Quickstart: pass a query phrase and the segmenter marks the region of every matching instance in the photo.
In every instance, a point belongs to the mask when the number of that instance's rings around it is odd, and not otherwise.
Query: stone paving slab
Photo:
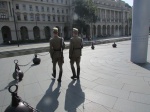
[[[72,75],[70,67],[68,49],[64,49],[64,60],[62,82],[60,86],[57,81],[53,79],[51,75],[52,71],[52,65],[51,60],[49,55],[43,55],[47,52],[39,53],[44,56],[38,56],[42,59],[40,65],[34,66],[32,62],[33,54],[4,58],[0,58],[0,100],[0,112],[4,112],[4,111],[11,102],[11,94],[7,91],[8,86],[17,82],[12,78],[12,74],[14,71],[15,64],[13,63],[14,59],[18,59],[20,65],[23,65],[29,63],[27,66],[20,66],[21,69],[25,74],[22,81],[18,83],[19,86],[18,95],[32,106],[44,112],[150,112],[150,76],[149,63],[146,64],[146,66],[140,66],[131,62],[130,61],[130,55],[131,41],[126,41],[117,43],[117,48],[112,48],[112,43],[105,44],[95,45],[95,50],[91,50],[90,45],[83,48],[82,56],[81,61],[81,76],[80,81],[77,80],[73,81],[69,78]],[[150,53],[148,49],[148,63],[150,59]],[[58,76],[58,65],[57,67],[57,78]],[[150,50],[150,44],[149,47]]]

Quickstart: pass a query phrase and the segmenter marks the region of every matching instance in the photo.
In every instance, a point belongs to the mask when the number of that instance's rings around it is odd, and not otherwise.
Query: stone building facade
[[[9,41],[13,40],[17,40],[17,37],[20,40],[27,40],[50,39],[52,35],[52,31],[51,29],[56,26],[59,30],[59,35],[64,37],[65,38],[71,37],[71,32],[73,21],[73,17],[74,13],[73,8],[73,1],[75,0],[0,0],[0,43],[8,42]],[[127,7],[125,2],[124,2],[120,0],[93,0],[94,4],[97,6],[98,10],[98,20],[95,24],[87,26],[91,33],[93,30],[93,35],[98,37],[105,36],[122,36],[131,34],[131,24],[129,23],[129,19],[131,12],[131,8]]]

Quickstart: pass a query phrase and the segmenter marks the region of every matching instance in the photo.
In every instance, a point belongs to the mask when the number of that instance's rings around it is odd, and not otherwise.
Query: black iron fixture
[[[112,45],[113,48],[116,48],[117,46],[118,45],[114,42]]]
[[[15,70],[13,74],[13,78],[16,80],[17,80],[21,81],[24,75],[24,74],[20,69],[18,64],[18,60],[14,60],[15,66]]]
[[[18,85],[11,85],[8,89],[9,93],[10,92],[12,96],[12,101],[10,106],[8,106],[4,112],[41,112],[39,111],[36,109],[35,109],[32,107],[26,102],[21,99],[22,98],[17,95]],[[12,88],[14,88],[15,86],[15,90],[13,91],[12,92]]]
[[[33,58],[33,63],[36,65],[40,64],[41,60],[41,59],[37,57],[37,54],[33,54],[36,56]]]
[[[93,42],[92,41],[91,48],[92,49],[94,50],[95,47]]]

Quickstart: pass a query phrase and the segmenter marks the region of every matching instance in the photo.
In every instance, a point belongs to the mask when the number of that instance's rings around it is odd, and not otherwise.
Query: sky
[[[131,6],[133,6],[133,0],[121,0],[124,1],[130,5]]]

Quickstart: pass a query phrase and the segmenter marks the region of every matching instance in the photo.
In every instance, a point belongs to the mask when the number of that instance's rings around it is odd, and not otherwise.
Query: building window
[[[17,20],[20,21],[21,19],[21,18],[20,14],[15,15],[17,16]]]
[[[40,19],[39,15],[35,15],[36,21],[40,21]]]
[[[54,1],[55,0],[52,0],[52,4]]]
[[[59,1],[57,0],[57,4]]]
[[[41,9],[43,13],[44,11],[44,7],[42,5]]]
[[[19,4],[16,4],[16,9],[19,9]]]
[[[0,2],[0,8],[5,8],[5,3],[4,2]]]
[[[8,15],[4,13],[0,13],[0,20],[8,20]]]
[[[66,18],[68,22],[68,15]]]
[[[53,16],[53,21],[55,21],[55,16]]]
[[[52,10],[53,14],[55,11],[53,7]]]
[[[64,10],[62,8],[62,13],[64,13]]]
[[[59,13],[59,9],[57,9],[57,13]]]
[[[63,4],[63,0],[61,0],[62,5]]]
[[[36,6],[36,11],[39,12],[38,6]]]
[[[47,8],[47,12],[49,12],[50,11],[48,6]]]
[[[46,16],[48,17],[48,21],[50,21],[50,15]]]
[[[45,20],[45,15],[42,15],[42,18],[44,22]]]
[[[30,16],[30,20],[33,21],[34,21],[34,15],[32,13]]]
[[[58,22],[60,22],[60,17],[58,17]]]
[[[64,17],[63,15],[62,20],[64,23]]]
[[[66,13],[68,14],[68,9],[66,9]]]
[[[66,4],[67,4],[67,0],[66,0]]]
[[[29,5],[29,10],[32,11],[33,11],[32,5]]]
[[[25,13],[24,18],[24,20],[27,21],[28,19],[27,20],[27,15]]]
[[[26,10],[26,6],[27,5],[23,4],[23,10]]]

